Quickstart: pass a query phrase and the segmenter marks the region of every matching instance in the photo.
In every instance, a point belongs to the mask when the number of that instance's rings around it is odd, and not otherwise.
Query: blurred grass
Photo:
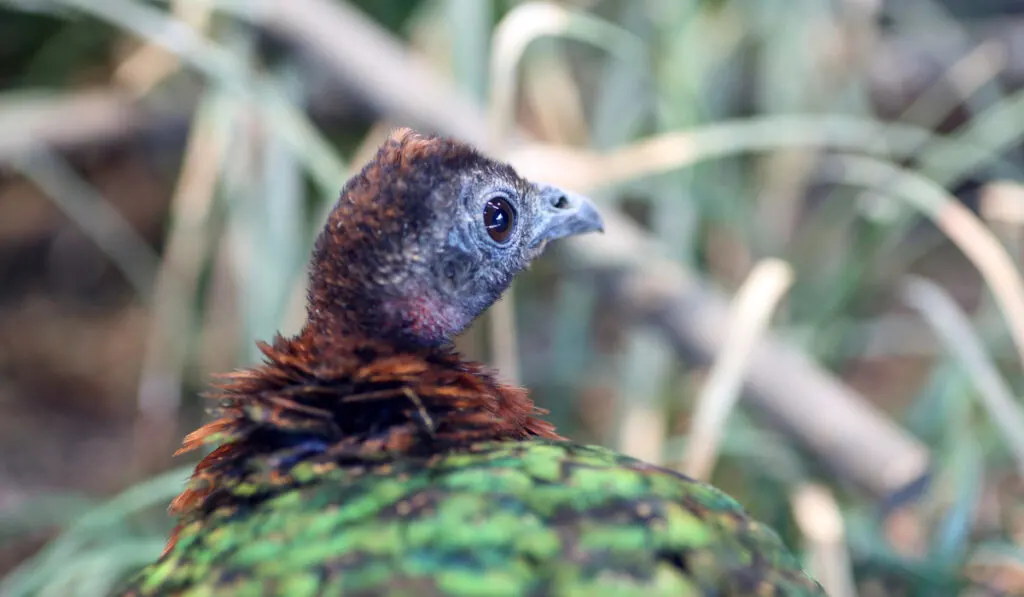
[[[824,483],[841,512],[848,570],[860,595],[1024,595],[1024,551],[1020,435],[992,405],[1019,412],[1024,335],[1019,288],[1021,255],[1008,253],[983,222],[967,214],[988,250],[974,252],[950,213],[992,179],[1022,181],[1019,142],[1024,132],[1024,91],[998,80],[1009,59],[935,0],[917,0],[875,12],[870,2],[612,1],[575,2],[569,13],[536,3],[394,0],[358,3],[491,110],[496,144],[517,122],[543,142],[615,153],[636,144],[664,140],[657,155],[637,153],[614,168],[578,172],[581,180],[602,182],[599,200],[642,221],[672,258],[735,292],[760,260],[776,258],[794,268],[795,282],[775,314],[774,328],[861,389],[934,450],[934,478],[922,500],[893,512],[837,478],[742,406],[730,407],[739,385],[726,382],[718,406],[728,415],[713,478],[818,565],[821,548],[801,509],[810,482]],[[177,291],[169,308],[185,312],[157,318],[137,400],[172,431],[193,424],[206,371],[253,361],[253,343],[288,325],[312,236],[345,177],[357,143],[376,116],[358,125],[311,121],[306,108],[323,84],[301,57],[272,46],[239,17],[243,3],[219,3],[204,37],[173,18],[164,6],[125,0],[53,0],[29,14],[22,1],[0,11],[39,35],[0,37],[0,72],[10,91],[44,85],[73,91],[85,85],[110,85],[117,65],[140,40],[171,50],[184,65],[148,90],[145,101],[170,102],[201,87],[191,135],[206,135],[222,148],[209,154],[210,189],[193,190],[183,165],[164,176],[178,188],[167,226],[170,240],[181,226],[193,254],[180,263],[172,243],[150,249],[104,207],[81,213],[78,199],[102,194],[83,179],[34,179],[103,248],[145,298],[157,268],[154,248]],[[679,466],[688,442],[708,431],[694,414],[708,371],[678,363],[657,336],[632,326],[580,275],[559,276],[548,259],[516,283],[512,358],[500,356],[502,335],[490,330],[493,349],[474,355],[512,363],[565,434]],[[169,523],[159,510],[181,487],[187,467],[144,481],[95,506],[74,492],[0,509],[1,544],[54,527],[60,534],[0,583],[0,595],[98,595],[133,568],[159,554]],[[947,288],[969,346],[939,325],[953,317],[926,299],[913,304],[951,345],[934,342],[913,355],[857,358],[864,323],[886,316],[911,317],[899,295],[913,274]],[[892,114],[881,114],[877,80],[907,66],[883,59],[884,39],[920,39],[923,29],[947,51],[967,53]],[[48,173],[73,173],[73,158],[47,152]],[[536,42],[530,11],[553,18],[545,39]],[[210,194],[191,222],[177,205],[197,199],[188,192]],[[834,595],[849,595],[842,573],[831,573]],[[508,45],[492,46],[498,27],[506,27]],[[901,374],[911,361],[923,364],[923,375]],[[857,381],[858,367],[879,373]],[[958,244],[971,259],[948,250]]]

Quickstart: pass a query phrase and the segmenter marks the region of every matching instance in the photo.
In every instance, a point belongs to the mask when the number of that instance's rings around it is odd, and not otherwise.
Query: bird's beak
[[[588,198],[548,185],[539,185],[541,206],[532,235],[532,246],[542,246],[549,241],[586,233],[604,231],[604,223],[594,203]]]

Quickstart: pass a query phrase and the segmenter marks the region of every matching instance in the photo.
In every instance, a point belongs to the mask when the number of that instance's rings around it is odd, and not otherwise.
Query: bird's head
[[[315,245],[310,271],[309,326],[320,333],[367,336],[415,346],[437,346],[448,342],[500,296],[516,275],[540,254],[548,241],[603,229],[602,219],[589,199],[522,178],[509,165],[487,158],[469,145],[441,137],[424,135],[400,128],[381,146],[373,160],[348,182]]]

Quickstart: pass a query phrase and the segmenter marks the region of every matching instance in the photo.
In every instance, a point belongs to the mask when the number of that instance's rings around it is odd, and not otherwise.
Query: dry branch
[[[353,88],[386,117],[399,114],[403,123],[411,126],[443,132],[481,146],[487,144],[487,130],[483,110],[466,96],[454,92],[451,85],[440,78],[425,64],[412,55],[384,29],[346,3],[327,0],[275,0],[262,3],[261,9],[251,15],[261,26],[299,48],[329,74],[337,78],[338,84]]]
[[[747,402],[810,449],[835,472],[881,496],[890,496],[920,481],[927,474],[930,458],[927,448],[853,390],[797,350],[769,334],[758,341],[749,358],[744,386]],[[580,238],[568,245],[578,260],[605,273],[612,295],[642,318],[659,327],[683,359],[706,364],[722,351],[731,321],[727,298],[675,261],[663,256],[659,244],[633,223],[616,214],[608,214],[605,235]]]

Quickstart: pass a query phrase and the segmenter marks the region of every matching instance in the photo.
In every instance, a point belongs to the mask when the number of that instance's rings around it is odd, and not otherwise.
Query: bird
[[[501,380],[497,371],[461,357],[452,341],[503,294],[514,278],[557,239],[604,231],[603,220],[592,199],[523,177],[511,166],[462,141],[401,127],[385,138],[373,159],[347,181],[314,244],[309,269],[306,321],[296,335],[258,343],[264,359],[258,365],[223,375],[210,391],[216,418],[187,435],[178,454],[211,447],[168,510],[177,520],[162,556],[129,578],[117,593],[125,597],[260,597],[435,596],[439,597],[768,596],[805,597],[826,595],[771,528],[755,520],[729,495],[684,475],[598,446],[574,443],[558,434],[524,389]]]

